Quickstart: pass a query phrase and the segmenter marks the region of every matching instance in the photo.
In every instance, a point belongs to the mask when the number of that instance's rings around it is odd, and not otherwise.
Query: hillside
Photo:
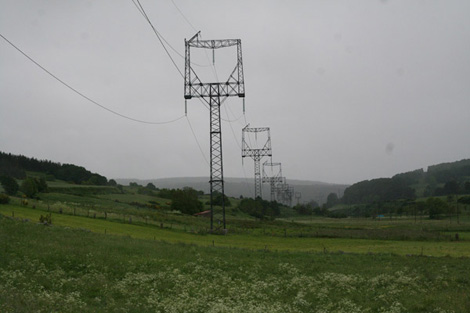
[[[349,204],[370,203],[388,201],[392,201],[400,199],[412,199],[422,197],[470,194],[470,158],[458,161],[429,166],[427,171],[420,169],[395,175],[390,178],[380,178],[358,182],[346,188],[342,200],[343,204]]]
[[[23,179],[27,176],[26,172],[36,172],[44,174],[46,180],[51,180],[58,179],[76,184],[97,185],[105,186],[108,182],[107,178],[99,174],[90,172],[83,167],[70,164],[65,164],[57,163],[47,160],[41,160],[21,155],[14,155],[10,153],[5,153],[0,151],[0,176],[10,176],[19,179]]]
[[[301,193],[301,199],[294,198],[292,203],[315,201],[320,204],[325,203],[329,194],[334,192],[346,204],[368,203],[401,199],[411,199],[419,197],[440,196],[454,194],[470,194],[470,158],[459,161],[432,165],[425,171],[421,169],[398,174],[390,178],[377,178],[356,183],[350,186],[341,184],[332,184],[314,181],[288,180],[288,184],[293,187],[295,192]],[[82,185],[115,185],[116,181],[123,185],[127,185],[132,181],[144,186],[151,182],[158,188],[167,188],[171,189],[189,187],[209,193],[209,177],[189,177],[148,179],[144,180],[134,179],[117,179],[108,182],[107,178],[97,173],[92,173],[83,167],[71,164],[64,164],[17,155],[0,152],[0,176],[6,175],[19,179],[24,179],[27,172],[43,173],[45,179],[50,181],[56,179]],[[254,191],[254,183],[253,178],[233,178],[227,177],[225,181],[225,193],[229,196],[236,198],[243,197],[253,197]],[[262,194],[264,199],[270,200],[270,190],[269,185],[263,184]]]

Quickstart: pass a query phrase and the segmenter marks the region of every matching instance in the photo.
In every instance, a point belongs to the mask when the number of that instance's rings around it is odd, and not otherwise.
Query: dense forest
[[[20,155],[14,155],[0,152],[0,176],[10,176],[19,179],[25,179],[27,171],[34,172],[40,172],[46,175],[46,180],[51,180],[58,179],[77,184],[96,185],[104,186],[108,184],[107,178],[101,175],[89,171],[82,167],[71,164],[61,164],[46,160],[39,160]]]
[[[363,181],[353,184],[345,190],[341,202],[345,204],[364,204],[398,200],[403,199],[413,200],[417,197],[423,197],[453,195],[466,194],[470,194],[470,159],[466,159],[460,161],[429,166],[427,173],[421,169],[396,175],[391,178],[381,178]]]

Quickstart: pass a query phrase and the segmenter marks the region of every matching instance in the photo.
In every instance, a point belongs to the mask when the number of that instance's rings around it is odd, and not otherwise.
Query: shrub
[[[0,204],[8,204],[10,200],[9,196],[7,194],[1,193],[0,196]]]
[[[231,203],[228,197],[225,195],[224,194],[222,198],[222,193],[218,192],[215,192],[214,191],[212,204],[222,206],[223,203],[225,206],[226,207],[231,207]],[[209,205],[211,204],[211,201],[210,200],[205,203]]]
[[[186,187],[182,190],[178,189],[173,192],[171,207],[172,210],[178,210],[185,214],[194,214],[199,212],[203,210],[203,203],[198,200],[198,196],[197,191],[189,187]]]
[[[275,217],[280,215],[280,208],[278,203],[274,201],[270,202],[262,199],[258,197],[257,199],[246,198],[241,201],[239,205],[239,209],[243,212],[248,214],[254,217],[262,219],[267,218],[273,219]]]
[[[10,176],[1,176],[0,178],[0,182],[5,191],[8,195],[15,195],[19,189],[19,185],[18,184],[14,178]]]
[[[470,196],[462,196],[464,197],[460,197],[457,202],[463,204],[470,204]]]
[[[41,215],[39,221],[43,224],[48,225],[52,224],[52,220],[50,212],[49,214],[44,215],[46,216]]]
[[[31,198],[35,196],[38,191],[38,187],[35,179],[31,178],[28,178],[24,180],[21,185],[21,190],[26,196],[27,197]]]
[[[428,198],[426,202],[426,205],[429,212],[429,218],[432,219],[437,219],[441,216],[440,215],[446,212],[448,206],[446,202],[445,202],[439,198]]]

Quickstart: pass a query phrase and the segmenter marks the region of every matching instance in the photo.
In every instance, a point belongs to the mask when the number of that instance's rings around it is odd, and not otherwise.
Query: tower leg
[[[274,181],[271,181],[270,186],[271,190],[270,188],[271,194],[271,202],[275,201],[275,185]]]
[[[221,194],[222,201],[223,226],[226,230],[225,211],[223,171],[222,152],[221,116],[220,118],[220,100],[219,85],[215,84],[210,86],[210,187],[211,197],[210,195],[211,203],[211,233],[213,230],[214,208],[214,202],[216,194]]]
[[[254,159],[255,180],[255,199],[260,198],[262,198],[262,183],[260,165],[261,156],[256,156]]]

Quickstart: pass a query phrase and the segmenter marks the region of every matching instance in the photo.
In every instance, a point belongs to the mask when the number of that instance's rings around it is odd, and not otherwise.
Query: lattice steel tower
[[[300,200],[302,197],[302,196],[301,192],[295,192],[295,197],[297,201],[297,205],[300,204]]]
[[[203,99],[209,105],[210,113],[210,176],[211,210],[211,232],[213,229],[213,218],[214,214],[213,203],[215,193],[218,192],[222,194],[223,226],[226,230],[225,212],[223,171],[222,152],[222,139],[221,126],[220,105],[227,97],[236,96],[243,98],[245,97],[241,43],[241,39],[209,40],[199,40],[199,32],[190,39],[185,41],[185,66],[184,99],[190,99],[194,97]],[[192,67],[190,59],[190,48],[213,49],[211,50],[237,46],[237,62],[233,71],[225,82],[202,82]]]
[[[263,175],[262,182],[265,183],[269,183],[270,185],[271,201],[275,201],[276,199],[276,185],[283,182],[285,180],[282,176],[282,174],[281,163],[274,163],[265,161],[263,164]],[[271,168],[271,170],[266,171],[267,166]]]
[[[277,192],[277,196],[278,202],[280,202],[285,205],[290,206],[292,205],[292,197],[294,193],[294,188],[290,186],[289,185],[286,181],[286,180],[283,176],[282,181],[282,182],[275,185],[275,188]]]
[[[262,198],[262,187],[261,166],[260,162],[263,156],[272,156],[271,141],[270,135],[270,131],[269,127],[250,128],[249,124],[242,129],[242,158],[247,157],[253,158],[254,162],[254,170],[255,174],[254,178],[255,182],[255,199],[259,197]],[[259,144],[257,142],[252,144],[251,140],[246,140],[245,134],[254,133],[256,138],[258,137],[258,133],[267,133],[267,137],[266,141]]]

